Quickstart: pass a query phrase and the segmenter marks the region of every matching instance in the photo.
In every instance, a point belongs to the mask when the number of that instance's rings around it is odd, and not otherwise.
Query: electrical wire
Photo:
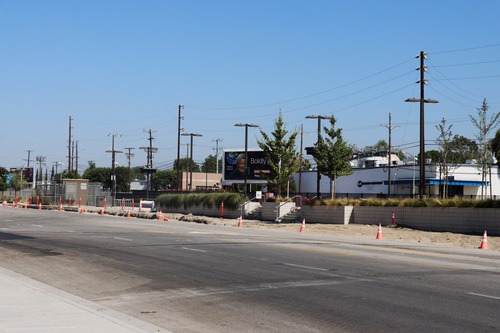
[[[428,52],[429,55],[451,53],[465,52],[474,50],[488,48],[495,47],[499,47],[500,45],[500,43],[494,43],[496,44],[482,45],[484,46],[473,47],[458,49],[441,51],[433,52]]]

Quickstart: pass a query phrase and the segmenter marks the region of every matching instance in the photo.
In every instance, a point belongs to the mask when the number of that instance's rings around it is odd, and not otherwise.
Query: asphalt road
[[[0,265],[73,294],[176,332],[500,332],[500,252],[397,244],[374,240],[361,242],[347,238],[299,233],[216,226],[182,222],[130,219],[120,217],[0,207]]]

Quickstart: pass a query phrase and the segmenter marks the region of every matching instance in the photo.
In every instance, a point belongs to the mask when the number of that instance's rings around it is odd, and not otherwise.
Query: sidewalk
[[[0,267],[0,333],[6,333],[31,332],[64,333],[90,333],[112,332],[123,333],[155,333],[168,331],[140,320],[101,306],[45,284],[41,283],[9,270]]]

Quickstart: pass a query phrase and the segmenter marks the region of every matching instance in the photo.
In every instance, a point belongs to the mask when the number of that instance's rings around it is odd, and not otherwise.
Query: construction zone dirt
[[[382,236],[384,240],[389,241],[393,240],[399,243],[416,244],[431,244],[476,249],[481,245],[483,235],[471,235],[447,232],[437,232],[423,231],[400,227],[396,226],[390,226],[382,227]],[[378,225],[352,224],[345,225],[329,224],[306,224],[306,232],[310,233],[327,234],[335,235],[357,239],[376,239],[378,229]],[[215,225],[219,225],[237,227],[238,223],[238,219],[222,219],[203,216],[176,214],[163,214],[170,219],[187,222],[191,222]],[[256,228],[289,231],[290,232],[299,232],[301,225],[300,223],[281,223],[267,222],[252,220],[243,220],[242,228]],[[500,237],[494,237],[488,236],[488,250],[500,251]]]

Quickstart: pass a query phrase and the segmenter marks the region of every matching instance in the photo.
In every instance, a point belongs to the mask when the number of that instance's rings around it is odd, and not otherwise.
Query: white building
[[[388,194],[388,174],[389,170],[386,157],[374,156],[373,157],[357,159],[352,161],[353,171],[352,175],[339,177],[336,182],[336,192],[338,196],[359,197],[368,197]],[[481,173],[475,164],[463,164],[456,166],[450,166],[448,173],[448,196],[480,197],[482,188]],[[391,196],[400,197],[409,197],[419,193],[419,165],[413,161],[409,162],[403,162],[393,155],[391,173]],[[425,195],[438,196],[444,185],[444,176],[437,165],[427,164],[425,172],[426,178],[426,184]],[[495,198],[500,198],[500,176],[498,167],[494,165],[491,170],[491,180],[489,174],[484,183],[483,194],[488,197],[492,194]],[[302,171],[301,194],[311,197],[316,196],[316,171]],[[331,180],[322,174],[320,181],[320,191],[322,197],[328,197],[330,193]],[[294,175],[297,191],[299,187],[299,173]]]

